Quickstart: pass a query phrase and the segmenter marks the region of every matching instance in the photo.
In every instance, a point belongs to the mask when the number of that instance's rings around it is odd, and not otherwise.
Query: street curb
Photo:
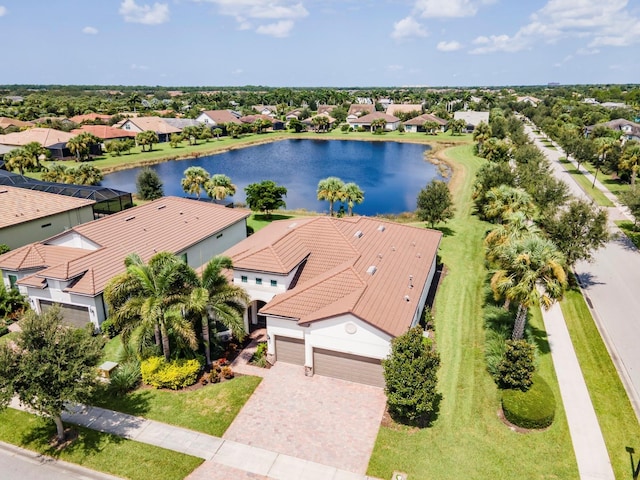
[[[97,471],[71,463],[51,457],[26,449],[17,446],[6,442],[0,441],[0,449],[11,453],[11,454],[35,461],[41,464],[47,463],[52,464],[56,464],[65,469],[76,473],[80,476],[90,479],[101,480],[123,480],[122,477],[117,477],[112,475]]]

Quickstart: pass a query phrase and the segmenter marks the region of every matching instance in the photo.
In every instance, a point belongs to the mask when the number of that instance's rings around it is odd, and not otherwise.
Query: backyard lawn
[[[49,445],[49,440],[55,433],[55,427],[52,421],[47,421],[28,413],[8,408],[0,413],[0,440],[55,458],[121,477],[136,480],[154,479],[159,480],[181,480],[202,463],[202,459],[103,433],[74,426],[79,436],[72,444],[61,450],[57,450]]]
[[[535,479],[550,478],[575,479],[578,475],[571,442],[558,388],[544,336],[544,330],[539,312],[534,312],[531,324],[539,332],[541,352],[539,370],[553,389],[558,405],[555,422],[548,430],[526,434],[514,433],[498,419],[499,393],[485,366],[483,350],[484,336],[482,305],[486,272],[483,261],[482,240],[490,226],[471,216],[472,203],[470,197],[475,172],[483,160],[473,157],[471,144],[450,149],[446,153],[462,170],[453,178],[457,212],[455,219],[448,223],[441,247],[441,257],[448,270],[435,300],[436,338],[442,361],[439,377],[439,390],[443,396],[438,417],[431,428],[417,429],[394,425],[381,427],[367,473],[380,478],[390,478],[394,470],[406,472],[411,480],[475,478],[508,479],[519,478]]]

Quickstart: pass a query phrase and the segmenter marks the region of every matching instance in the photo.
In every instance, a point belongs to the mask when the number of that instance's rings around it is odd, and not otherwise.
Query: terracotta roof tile
[[[135,137],[137,133],[105,125],[84,125],[76,129],[75,129],[70,132],[76,135],[84,132],[88,132],[103,140],[107,140],[125,137]]]
[[[430,121],[436,122],[440,125],[446,125],[448,122],[432,114],[426,113],[419,116],[404,122],[405,125],[413,125],[422,126],[425,122]]]
[[[19,132],[2,135],[0,135],[0,144],[22,146],[32,142],[37,142],[46,147],[61,143],[65,144],[76,135],[73,134],[49,128],[37,128],[32,128]]]

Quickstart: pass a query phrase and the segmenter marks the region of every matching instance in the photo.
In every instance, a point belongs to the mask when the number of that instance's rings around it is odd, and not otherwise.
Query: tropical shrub
[[[515,389],[504,390],[502,396],[502,407],[505,418],[513,424],[523,428],[532,429],[541,429],[550,426],[554,421],[556,405],[555,398],[551,389],[545,380],[537,374],[533,378],[532,386],[526,391]]]
[[[113,319],[109,318],[110,319],[106,319],[100,326],[100,329],[103,335],[107,336],[110,339],[114,338],[119,332],[114,323]]]
[[[268,364],[266,357],[267,353],[267,342],[262,342],[258,344],[255,352],[250,360],[250,364],[263,368],[267,368]]]
[[[201,369],[201,364],[197,359],[185,360],[173,360],[169,362],[165,361],[164,357],[156,356],[142,361],[140,368],[143,382],[156,388],[169,388],[175,390],[192,385],[197,381],[198,374]]]
[[[8,334],[9,332],[9,331],[8,327],[4,326],[5,325],[0,325],[0,337],[1,337]]]
[[[109,383],[109,390],[116,395],[123,395],[128,392],[134,390],[139,384],[141,377],[141,369],[140,362],[135,360],[119,364],[115,371],[111,375]]]
[[[533,375],[535,371],[535,347],[524,340],[507,340],[503,358],[497,367],[498,382],[501,387],[507,389],[518,389],[525,391],[531,387]]]

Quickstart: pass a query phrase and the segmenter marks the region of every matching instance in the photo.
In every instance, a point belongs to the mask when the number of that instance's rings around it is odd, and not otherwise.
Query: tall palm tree
[[[231,330],[236,338],[243,340],[246,334],[244,327],[244,313],[251,299],[243,288],[229,283],[223,270],[232,268],[232,260],[228,257],[218,256],[210,260],[203,271],[199,288],[194,290],[193,297],[199,296],[200,300],[192,302],[191,311],[199,315],[201,319],[203,341],[207,365],[211,364],[210,343],[210,319],[221,323]]]
[[[484,242],[485,250],[485,255],[488,261],[492,263],[496,261],[500,257],[501,251],[514,242],[520,241],[530,235],[539,234],[540,230],[532,220],[528,218],[524,212],[518,211],[507,216],[505,223],[498,225],[486,235]]]
[[[605,164],[608,154],[613,151],[615,147],[616,139],[609,137],[599,137],[594,140],[596,147],[598,158],[596,165],[596,170],[594,175],[593,186],[595,186],[597,175],[601,165]]]
[[[16,169],[19,171],[20,175],[24,175],[25,170],[36,166],[33,162],[33,157],[26,152],[23,147],[12,150],[4,156],[5,165],[9,171]]]
[[[141,328],[141,339],[153,334],[156,343],[161,349],[166,360],[170,360],[170,333],[184,342],[195,350],[197,346],[197,340],[192,323],[186,319],[184,314],[193,302],[190,294],[198,287],[200,282],[192,268],[178,257],[169,252],[161,252],[153,256],[146,265],[138,254],[129,254],[125,260],[126,271],[110,280],[104,291],[104,297],[116,325],[122,329],[123,341],[127,341],[136,329]]]
[[[236,192],[236,185],[233,184],[229,176],[222,174],[214,174],[204,185],[204,189],[209,197],[218,200],[222,200],[228,196],[233,196]]]
[[[531,306],[540,304],[543,308],[547,309],[557,300],[562,298],[567,282],[564,257],[552,242],[537,235],[527,235],[521,240],[510,243],[501,251],[497,260],[500,267],[493,275],[491,279],[491,287],[495,298],[518,302],[518,309],[512,334],[514,340],[522,339],[524,335],[528,310]]]
[[[350,182],[343,185],[342,191],[343,199],[347,201],[348,209],[348,215],[351,216],[353,215],[353,210],[354,204],[361,204],[364,200],[364,192],[356,183]]]
[[[328,177],[327,178],[320,180],[317,187],[317,200],[327,200],[329,203],[329,215],[333,217],[334,211],[334,202],[342,200],[344,197],[343,191],[344,183],[339,177]]]
[[[620,165],[622,169],[630,172],[631,182],[631,186],[635,185],[635,183],[638,171],[640,168],[640,144],[634,142],[630,142],[626,144],[620,159]]]
[[[192,194],[196,194],[199,200],[202,191],[210,178],[210,174],[202,167],[193,166],[188,168],[184,172],[184,177],[181,181],[181,186],[186,193]]]
[[[486,122],[480,122],[474,130],[473,135],[473,140],[477,142],[477,150],[478,154],[482,154],[484,142],[485,142],[492,137],[492,133],[491,128]]]
[[[486,202],[483,208],[484,217],[490,220],[494,220],[499,223],[503,223],[508,216],[515,212],[520,211],[524,213],[530,219],[534,217],[536,213],[536,208],[530,195],[522,189],[505,185],[492,188],[485,194]]]

